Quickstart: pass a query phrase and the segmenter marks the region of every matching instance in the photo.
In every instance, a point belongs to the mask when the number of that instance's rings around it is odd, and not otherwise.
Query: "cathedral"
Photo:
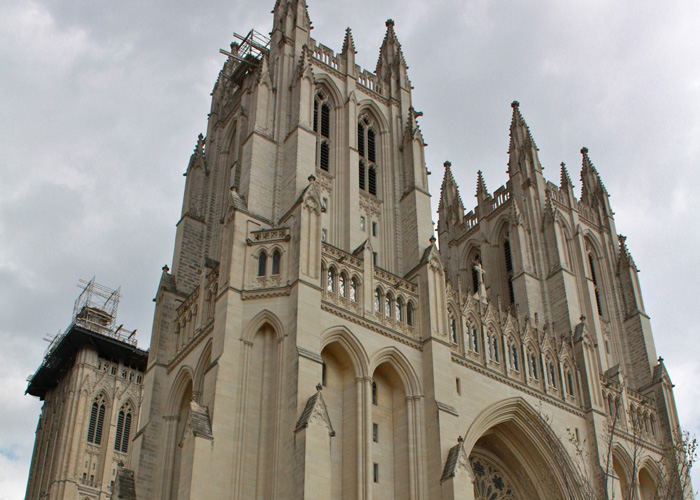
[[[311,38],[311,23],[305,0],[276,0],[269,37],[254,31],[235,37],[214,87],[205,135],[200,135],[189,162],[171,269],[164,266],[157,290],[150,348],[141,368],[139,351],[124,351],[140,383],[133,386],[131,434],[124,437],[125,410],[110,392],[89,392],[70,443],[92,449],[100,474],[84,471],[82,460],[67,461],[61,470],[64,494],[37,478],[34,458],[26,498],[137,498],[141,500],[210,499],[513,500],[657,498],[664,483],[677,483],[679,464],[666,450],[681,439],[672,383],[655,347],[638,280],[638,270],[622,235],[617,234],[609,195],[586,148],[582,148],[581,191],[578,198],[564,164],[558,184],[544,178],[537,147],[517,102],[513,102],[506,183],[491,193],[479,172],[476,189],[477,206],[467,212],[449,162],[445,162],[435,238],[419,114],[414,108],[407,66],[392,20],[388,21],[374,72],[356,65],[353,35],[348,27],[340,53]],[[95,353],[81,357],[84,372],[99,372],[106,361]],[[104,412],[107,418],[97,431],[90,411]]]

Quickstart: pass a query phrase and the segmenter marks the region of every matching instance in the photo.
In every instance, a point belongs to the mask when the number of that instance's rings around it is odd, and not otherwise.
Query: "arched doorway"
[[[339,500],[343,498],[356,496],[358,470],[357,453],[358,419],[356,371],[350,356],[344,347],[338,342],[333,342],[324,348],[321,354],[323,361],[322,381],[324,386],[323,395],[329,417],[336,435],[331,441],[331,461],[330,468],[331,500]]]
[[[554,432],[538,412],[522,398],[513,398],[495,404],[483,411],[470,427],[465,440],[465,449],[469,450],[469,462],[472,468],[474,483],[474,499],[479,500],[521,500],[582,499],[576,472],[569,456]]]

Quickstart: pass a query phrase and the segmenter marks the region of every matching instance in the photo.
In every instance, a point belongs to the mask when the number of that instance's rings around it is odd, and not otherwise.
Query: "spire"
[[[355,59],[356,51],[351,29],[349,26],[346,30],[342,50],[340,56],[341,61],[343,61],[343,68],[344,73],[351,76],[355,76]]]
[[[448,212],[448,216],[451,222],[453,222],[456,215],[460,215],[456,222],[459,222],[464,213],[464,207],[458,188],[451,171],[451,162],[445,161],[444,165],[445,171],[441,188],[441,192],[438,211],[442,213],[442,211]]]
[[[382,44],[375,72],[379,79],[388,82],[392,79],[390,77],[393,73],[398,72],[400,76],[399,83],[402,88],[410,90],[410,83],[408,79],[406,71],[408,67],[402,52],[401,45],[396,36],[394,29],[394,21],[390,18],[386,23],[387,30]]]
[[[206,169],[204,148],[205,144],[205,140],[203,134],[200,133],[195,147],[190,159],[185,175],[188,176],[193,169],[199,167]]]
[[[481,169],[477,173],[477,183],[476,196],[480,203],[484,200],[490,196],[487,189],[483,176]]]
[[[538,149],[527,124],[519,109],[519,101],[514,101],[510,104],[513,110],[510,131],[511,143],[514,142],[517,147],[523,147],[528,146],[533,147],[538,150]]]
[[[594,206],[597,199],[603,195],[606,197],[609,196],[595,167],[589,158],[587,146],[581,149],[582,159],[582,164],[581,175],[582,187],[581,200],[590,206]]]
[[[530,177],[531,171],[541,171],[542,168],[538,156],[538,148],[526,122],[520,111],[518,101],[513,101],[511,105],[513,110],[510,128],[509,163],[509,175],[514,175],[520,173],[525,177]]]
[[[346,54],[350,52],[357,54],[355,47],[354,40],[352,34],[351,27],[346,28],[345,36],[342,49],[342,54]]]
[[[570,189],[574,187],[570,178],[568,171],[564,162],[561,162],[560,187],[561,189],[568,188]]]
[[[198,136],[198,140],[194,150],[194,156],[197,157],[203,157],[204,155],[204,138],[202,133],[201,132]]]
[[[619,264],[622,265],[633,268],[633,269],[638,272],[636,265],[627,247],[626,242],[627,237],[623,235],[618,235],[619,249]]]

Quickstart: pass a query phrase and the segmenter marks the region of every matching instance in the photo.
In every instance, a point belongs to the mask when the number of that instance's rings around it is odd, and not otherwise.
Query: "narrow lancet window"
[[[602,316],[602,311],[600,295],[596,272],[593,255],[589,253],[588,258],[589,256],[589,262],[592,280],[594,285],[594,289],[597,308],[598,314]]]
[[[267,256],[266,252],[262,251],[259,255],[258,262],[258,276],[265,276],[266,274]]]
[[[272,265],[272,274],[275,275],[279,275],[280,273],[280,266],[281,254],[279,250],[275,250],[273,254]]]
[[[346,294],[345,276],[342,273],[338,278],[338,289],[339,295],[341,298],[345,298]]]

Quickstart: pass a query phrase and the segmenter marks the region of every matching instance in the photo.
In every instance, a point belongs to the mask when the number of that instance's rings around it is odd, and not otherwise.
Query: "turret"
[[[271,34],[273,42],[273,47],[278,45],[281,42],[291,42],[295,47],[295,53],[300,53],[302,46],[309,43],[310,39],[311,22],[308,12],[308,8],[305,0],[277,0],[273,11],[274,17],[274,24]]]

